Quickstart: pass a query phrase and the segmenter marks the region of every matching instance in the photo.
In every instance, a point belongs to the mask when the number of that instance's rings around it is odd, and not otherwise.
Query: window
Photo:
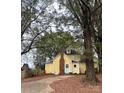
[[[66,68],[70,67],[68,66],[70,65],[66,64]]]
[[[73,66],[76,67],[76,65]]]

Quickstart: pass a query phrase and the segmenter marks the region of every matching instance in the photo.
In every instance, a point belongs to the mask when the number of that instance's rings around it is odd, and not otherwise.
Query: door
[[[64,69],[65,74],[69,74],[69,64],[65,64]]]

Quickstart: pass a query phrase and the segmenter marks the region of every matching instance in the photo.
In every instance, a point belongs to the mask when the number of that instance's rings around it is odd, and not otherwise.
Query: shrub
[[[30,77],[39,76],[43,75],[45,73],[43,69],[42,71],[40,68],[33,68],[35,69],[31,69],[27,71],[23,71],[22,76],[22,78],[26,78]],[[23,75],[23,73],[24,73],[24,74]]]
[[[41,70],[40,68],[36,68],[32,70],[33,75],[36,76],[40,76],[44,74],[44,70]]]
[[[26,77],[33,77],[34,75],[32,71],[33,70],[29,70],[27,71],[26,72]]]

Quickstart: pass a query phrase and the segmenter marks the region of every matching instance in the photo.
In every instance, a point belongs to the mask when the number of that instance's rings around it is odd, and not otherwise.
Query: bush
[[[33,75],[36,76],[40,76],[44,74],[44,71],[39,68],[36,68],[32,70]]]
[[[36,76],[40,76],[44,74],[45,73],[43,69],[42,71],[40,68],[33,68],[35,69],[31,69],[27,71],[25,71],[24,76],[24,78],[32,77]]]
[[[26,77],[33,77],[34,75],[32,70],[28,70],[27,72],[26,70]]]

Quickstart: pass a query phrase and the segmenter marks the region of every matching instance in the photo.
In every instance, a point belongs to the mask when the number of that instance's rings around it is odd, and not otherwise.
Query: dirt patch
[[[83,75],[77,75],[70,77],[66,79],[53,82],[50,86],[55,90],[51,93],[102,93],[102,87],[101,76],[100,75],[96,77],[98,77],[100,81],[100,83],[96,86],[87,85],[81,82],[82,76]]]
[[[54,81],[66,79],[65,78],[71,77],[69,76],[55,76],[54,74],[54,77],[50,77],[46,76],[45,77],[41,79],[41,78],[41,77],[34,78],[36,79],[35,81],[33,77],[33,80],[32,78],[27,81],[31,81],[30,82],[24,81],[26,82],[22,82],[21,87],[21,93],[52,93],[50,92],[54,91],[50,86],[50,84],[54,82]],[[39,78],[40,78],[40,80],[38,80]]]

